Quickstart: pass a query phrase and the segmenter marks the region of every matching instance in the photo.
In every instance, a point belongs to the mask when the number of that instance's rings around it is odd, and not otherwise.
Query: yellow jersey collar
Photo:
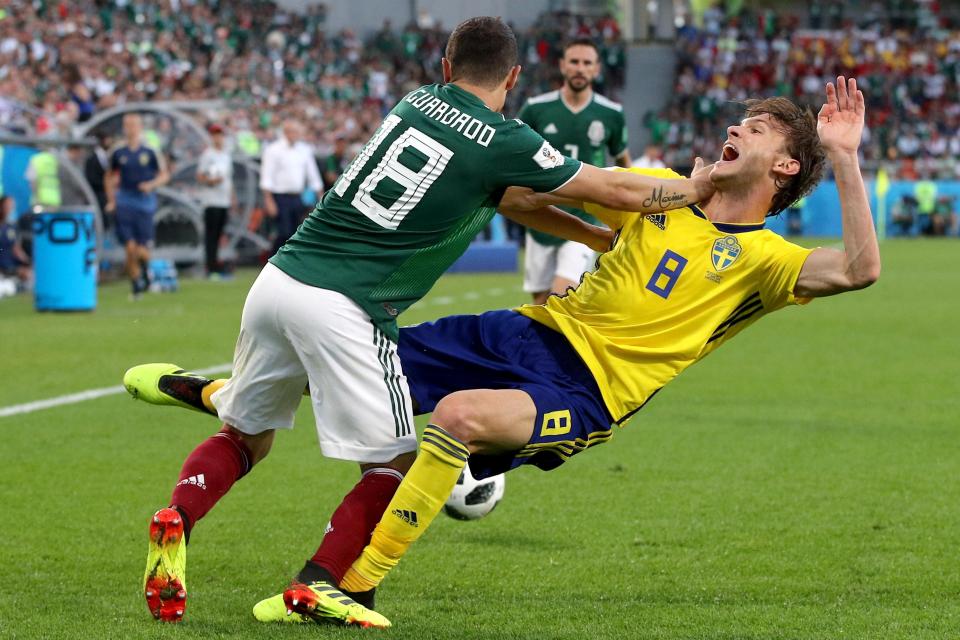
[[[690,205],[690,210],[697,216],[711,223],[715,228],[724,233],[741,233],[762,230],[766,224],[762,223],[722,223],[710,221],[702,210],[697,205]]]

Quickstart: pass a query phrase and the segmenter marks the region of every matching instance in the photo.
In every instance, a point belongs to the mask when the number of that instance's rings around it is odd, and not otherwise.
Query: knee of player
[[[471,401],[468,394],[454,393],[442,399],[436,406],[431,418],[431,423],[441,428],[464,444],[473,452],[475,448],[475,444],[480,441],[484,431],[484,427],[480,419],[480,413],[475,403]]]
[[[241,450],[247,459],[248,467],[251,468],[256,464],[265,458],[271,449],[274,438],[275,431],[271,430],[254,435],[245,434],[234,427],[230,425],[225,424],[221,431],[228,434]]]

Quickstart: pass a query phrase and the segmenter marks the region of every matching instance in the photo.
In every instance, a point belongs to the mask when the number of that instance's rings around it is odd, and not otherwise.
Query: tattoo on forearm
[[[650,207],[656,205],[666,209],[671,207],[667,205],[675,207],[680,207],[685,205],[687,201],[687,197],[681,193],[664,193],[663,185],[654,188],[650,197],[644,200],[641,204],[645,207]]]

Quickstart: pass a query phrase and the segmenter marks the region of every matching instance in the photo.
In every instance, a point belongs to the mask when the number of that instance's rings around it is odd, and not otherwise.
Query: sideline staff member
[[[274,245],[274,253],[292,236],[308,212],[302,200],[302,194],[308,188],[317,194],[317,200],[323,193],[322,183],[314,157],[308,145],[302,141],[302,130],[299,123],[287,119],[282,126],[283,135],[265,148],[262,157],[260,179],[260,188],[263,193],[265,213],[276,220],[277,234]]]
[[[138,299],[149,286],[147,266],[154,237],[154,215],[157,209],[157,198],[155,190],[169,181],[169,173],[163,158],[142,142],[143,123],[140,114],[129,113],[123,116],[123,129],[125,144],[113,152],[104,184],[107,197],[106,212],[116,214],[116,229],[119,242],[124,245],[126,256],[126,269],[131,281],[133,299]]]

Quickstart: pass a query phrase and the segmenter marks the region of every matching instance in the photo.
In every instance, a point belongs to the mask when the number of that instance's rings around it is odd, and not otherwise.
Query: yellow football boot
[[[382,615],[357,603],[331,584],[323,581],[308,584],[294,583],[284,592],[260,602],[255,606],[253,612],[256,619],[262,622],[302,622],[310,620],[317,622],[331,622],[368,628],[386,628],[391,626],[390,621]]]
[[[186,546],[183,518],[174,508],[165,508],[156,512],[149,523],[149,541],[147,561],[143,584],[144,594],[148,608],[155,619],[166,622],[179,622],[185,613],[187,595],[185,582]]]
[[[168,363],[151,363],[132,367],[124,374],[123,383],[128,393],[135,399],[142,400],[151,404],[175,406],[203,412],[216,416],[216,411],[209,399],[210,394],[222,387],[226,380],[214,380],[185,371],[176,365]]]
[[[293,612],[288,613],[286,604],[282,593],[276,595],[258,602],[253,609],[253,614],[256,620],[262,622],[299,623],[312,622],[312,620],[306,616]]]

